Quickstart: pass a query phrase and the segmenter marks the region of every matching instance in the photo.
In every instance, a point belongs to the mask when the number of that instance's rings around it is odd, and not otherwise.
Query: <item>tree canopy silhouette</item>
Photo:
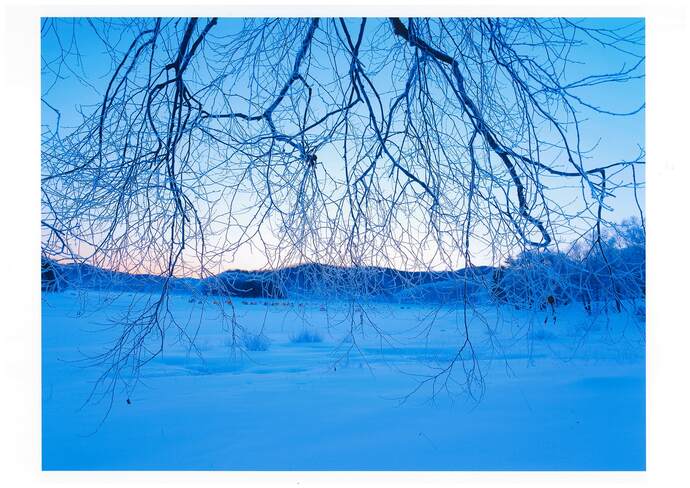
[[[522,250],[549,250],[586,236],[589,248],[597,250],[610,270],[601,236],[609,225],[604,214],[620,191],[633,191],[636,202],[645,155],[641,146],[633,159],[594,160],[592,147],[586,147],[583,120],[591,116],[624,117],[643,111],[644,101],[619,112],[587,97],[590,89],[623,85],[644,76],[644,31],[639,22],[611,28],[584,20],[519,18],[338,18],[222,19],[145,18],[72,21],[84,24],[112,68],[105,80],[90,79],[79,70],[79,39],[57,19],[43,19],[43,42],[60,43],[55,57],[43,57],[43,73],[69,73],[99,88],[102,97],[96,106],[82,106],[77,124],[60,126],[61,112],[50,104],[50,85],[43,91],[44,111],[57,121],[44,127],[42,143],[42,197],[43,255],[56,260],[79,260],[122,271],[148,272],[170,277],[192,273],[201,277],[215,275],[247,249],[258,250],[268,269],[310,262],[347,267],[381,266],[411,270],[448,270],[472,266],[475,255],[489,256],[496,264]],[[174,319],[166,315],[167,288],[161,295],[126,324],[120,341],[100,358],[111,366],[105,377],[117,377],[128,364],[136,370],[163,349],[146,345],[161,338]],[[615,53],[622,63],[594,73],[573,54],[584,44]],[[468,335],[458,357],[472,345]],[[645,218],[638,202],[642,231]],[[620,148],[624,155],[637,148]]]

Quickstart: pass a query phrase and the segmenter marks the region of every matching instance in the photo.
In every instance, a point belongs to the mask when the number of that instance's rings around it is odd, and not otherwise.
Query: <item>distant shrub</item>
[[[243,344],[246,349],[250,351],[267,351],[270,346],[270,340],[264,335],[248,333],[243,338]]]
[[[291,343],[320,343],[323,339],[317,331],[313,330],[304,329],[299,333],[291,338]]]

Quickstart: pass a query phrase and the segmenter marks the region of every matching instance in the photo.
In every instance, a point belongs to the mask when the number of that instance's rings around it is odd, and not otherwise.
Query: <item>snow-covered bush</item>
[[[262,351],[267,351],[270,347],[270,340],[265,336],[261,334],[246,333],[243,338],[243,343],[244,347],[248,350],[257,352]]]
[[[321,335],[316,330],[304,329],[297,334],[291,337],[291,343],[319,343],[323,341]]]

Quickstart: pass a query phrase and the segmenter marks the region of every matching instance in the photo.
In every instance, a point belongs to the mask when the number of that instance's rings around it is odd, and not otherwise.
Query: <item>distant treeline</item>
[[[391,298],[404,291],[426,285],[461,280],[466,275],[487,274],[491,267],[479,267],[446,272],[404,271],[381,267],[340,267],[311,263],[269,271],[259,271],[249,272],[236,270],[225,272],[215,277],[204,280],[201,286],[202,293],[209,295],[224,295],[250,297],[283,298],[295,295],[306,296],[350,298],[358,297],[381,298]]]
[[[267,271],[228,271],[206,279],[172,278],[166,283],[170,292],[192,292],[208,295],[285,299],[299,296],[326,299],[357,299],[364,298],[413,302],[472,302],[490,301],[526,308],[542,307],[547,303],[558,305],[579,302],[590,312],[593,302],[612,302],[619,310],[624,300],[645,298],[645,247],[644,232],[634,220],[619,225],[615,235],[608,235],[586,245],[575,245],[567,252],[525,251],[499,267],[480,266],[445,272],[433,271],[403,271],[382,267],[341,267],[312,263]],[[70,286],[76,287],[138,291],[160,291],[166,281],[164,277],[152,275],[134,275],[110,271],[83,264],[62,265],[47,259],[42,259],[42,286],[44,291],[58,291]]]

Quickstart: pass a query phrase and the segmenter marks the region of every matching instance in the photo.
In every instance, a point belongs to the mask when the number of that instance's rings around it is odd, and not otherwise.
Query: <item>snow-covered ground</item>
[[[142,369],[142,382],[129,396],[119,391],[108,417],[101,423],[108,403],[83,405],[101,369],[84,367],[74,360],[99,353],[118,330],[106,327],[142,295],[63,292],[43,294],[42,354],[43,366],[43,469],[383,470],[645,470],[645,362],[644,321],[635,315],[610,313],[588,318],[577,304],[558,309],[556,324],[542,325],[547,312],[529,312],[485,306],[469,312],[471,336],[485,381],[485,394],[478,403],[462,393],[460,386],[449,382],[453,395],[441,389],[433,397],[430,382],[409,396],[436,367],[445,365],[463,343],[463,308],[375,303],[366,308],[368,319],[390,335],[385,342],[366,322],[362,333],[358,311],[350,317],[347,304],[315,301],[235,300],[238,323],[256,334],[263,328],[265,350],[242,355],[230,347],[229,333],[220,327],[220,308],[229,306],[210,297],[202,304],[183,294],[170,298],[174,315],[201,325],[196,342],[204,357],[198,358],[171,332],[163,355]],[[304,330],[322,337],[322,342],[295,342]],[[458,363],[451,379],[464,381],[462,365]],[[355,328],[354,343],[346,337],[350,326]]]

